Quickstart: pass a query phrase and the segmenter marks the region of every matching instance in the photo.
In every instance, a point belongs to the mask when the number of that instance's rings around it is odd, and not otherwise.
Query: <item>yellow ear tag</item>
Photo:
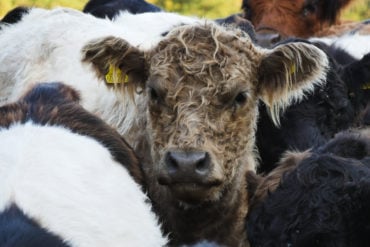
[[[364,90],[370,90],[370,83],[368,83],[366,84],[361,88]]]
[[[127,74],[123,75],[122,71],[119,68],[112,65],[109,66],[109,70],[108,72],[105,76],[106,82],[110,84],[128,83],[128,78]]]
[[[295,64],[292,64],[289,71],[289,74],[292,75],[296,72],[296,68]]]

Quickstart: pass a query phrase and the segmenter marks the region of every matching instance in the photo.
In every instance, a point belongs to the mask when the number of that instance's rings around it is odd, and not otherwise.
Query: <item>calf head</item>
[[[312,90],[314,82],[319,83],[325,75],[327,60],[323,52],[311,45],[302,43],[293,43],[279,46],[272,50],[262,49],[253,45],[252,40],[241,31],[220,27],[212,23],[202,23],[193,25],[182,26],[173,30],[157,45],[150,51],[140,51],[121,38],[109,37],[93,41],[83,48],[83,61],[92,63],[99,77],[104,78],[111,66],[118,67],[128,78],[127,89],[132,87],[141,92],[145,102],[146,113],[142,117],[146,118],[147,124],[146,132],[151,155],[151,164],[144,168],[151,187],[162,189],[174,201],[192,205],[220,200],[225,194],[240,191],[236,187],[242,186],[246,171],[255,169],[254,142],[258,100],[261,99],[269,107],[272,118],[277,122],[279,113],[291,100],[300,98],[305,90]]]
[[[245,18],[251,20],[256,30],[258,42],[262,45],[268,47],[288,37],[299,37],[306,38],[312,36],[316,33],[324,28],[336,23],[341,9],[345,7],[351,0],[327,0],[323,1],[313,0],[297,0],[293,1],[289,0],[278,0],[274,1],[266,0],[243,0],[242,7]]]

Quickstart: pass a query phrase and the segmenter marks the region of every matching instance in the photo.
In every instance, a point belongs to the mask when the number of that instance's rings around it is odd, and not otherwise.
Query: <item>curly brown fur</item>
[[[244,246],[246,242],[245,237],[241,234],[242,224],[242,218],[247,214],[247,195],[241,191],[240,187],[247,187],[243,178],[244,171],[253,169],[254,163],[252,154],[245,151],[253,149],[253,131],[255,118],[252,113],[248,118],[243,116],[245,112],[255,112],[254,96],[250,94],[250,99],[240,102],[234,101],[238,94],[254,90],[248,85],[244,85],[235,80],[237,77],[248,78],[250,71],[241,70],[233,64],[256,71],[256,67],[250,62],[258,57],[257,52],[240,46],[240,38],[245,42],[250,42],[248,37],[241,38],[231,33],[226,35],[215,28],[204,26],[178,30],[170,35],[171,38],[159,44],[152,54],[151,63],[157,65],[151,67],[148,85],[150,96],[149,106],[150,122],[148,128],[153,140],[152,151],[154,163],[164,164],[162,158],[167,150],[179,149],[186,150],[207,150],[215,164],[215,168],[209,182],[218,184],[205,193],[192,193],[190,198],[178,191],[179,197],[186,201],[190,201],[195,197],[202,197],[205,203],[197,207],[184,210],[180,205],[173,207],[160,205],[160,215],[166,215],[165,219],[170,219],[165,225],[167,231],[173,231],[173,237],[178,240],[174,243],[191,242],[196,240],[194,233],[206,239],[233,246]],[[168,184],[172,183],[165,173],[158,175]],[[215,217],[217,211],[224,211],[222,219]],[[154,183],[148,189],[159,190]],[[170,196],[165,202],[174,203]],[[176,112],[176,119],[171,116],[172,112]],[[192,224],[192,232],[186,231]],[[228,230],[221,226],[228,225]],[[242,55],[237,58],[238,51]],[[240,145],[247,148],[240,149]],[[153,201],[160,201],[159,197]],[[178,193],[175,187],[174,193]]]

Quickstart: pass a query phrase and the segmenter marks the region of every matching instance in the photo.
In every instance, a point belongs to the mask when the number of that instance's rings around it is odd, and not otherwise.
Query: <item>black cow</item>
[[[106,18],[112,19],[122,11],[127,11],[133,14],[148,12],[159,12],[163,10],[155,5],[149,3],[144,0],[91,0],[84,6],[83,12],[88,13],[100,18]]]
[[[365,90],[364,88],[370,80],[370,54],[364,56],[361,60],[357,60],[348,53],[339,48],[336,49],[321,42],[311,42],[326,52],[330,60],[330,65],[325,84],[317,86],[312,94],[307,95],[303,100],[289,106],[281,117],[280,126],[275,126],[262,103],[260,107],[260,116],[257,129],[257,145],[261,159],[261,164],[259,168],[259,172],[267,173],[275,168],[283,152],[287,150],[298,150],[303,151],[310,148],[322,145],[337,133],[352,126],[356,126],[364,123],[363,111],[370,99],[369,94],[370,90]],[[290,40],[286,42],[294,42],[297,40]],[[338,64],[337,59],[342,62]],[[303,40],[298,41],[309,42]]]
[[[280,177],[280,182],[267,177],[262,179],[264,181],[252,201],[253,205],[247,220],[247,230],[251,245],[259,247],[267,246],[272,247],[276,246],[319,247],[362,247],[369,246],[370,241],[370,129],[361,132],[353,131],[347,131],[338,135],[326,144],[305,154],[306,156],[295,164],[281,163],[289,169],[281,169],[280,174],[272,174]],[[262,188],[270,191],[261,191]]]

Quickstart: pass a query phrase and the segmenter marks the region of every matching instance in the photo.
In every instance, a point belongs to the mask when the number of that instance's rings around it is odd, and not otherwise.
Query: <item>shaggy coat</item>
[[[258,97],[271,106],[271,115],[277,120],[278,105],[274,106],[274,102],[287,93],[285,86],[281,84],[285,79],[285,74],[279,75],[277,71],[291,62],[291,58],[299,56],[306,61],[298,64],[303,65],[313,65],[304,54],[308,52],[315,56],[308,47],[297,44],[279,47],[266,56],[262,55],[264,51],[254,47],[250,39],[242,33],[234,32],[212,25],[206,24],[179,28],[169,33],[166,38],[152,51],[140,54],[122,40],[113,37],[93,42],[84,48],[86,59],[96,66],[98,75],[103,76],[108,69],[106,64],[116,64],[127,71],[131,71],[132,76],[147,75],[145,95],[148,101],[147,120],[147,135],[146,140],[151,148],[151,163],[145,169],[149,183],[148,188],[159,214],[164,220],[165,230],[170,232],[174,244],[194,242],[200,237],[231,246],[244,245],[239,231],[244,228],[240,222],[247,212],[247,195],[241,189],[247,187],[244,180],[245,172],[254,169],[254,130],[256,121]],[[205,151],[210,157],[209,172],[205,179],[199,176],[191,177],[185,174],[182,178],[172,174],[168,169],[168,153],[174,150],[178,152]],[[136,57],[144,59],[141,66],[130,60],[132,52],[136,52]],[[298,72],[297,79],[311,81]],[[303,71],[313,71],[319,68],[298,68]],[[222,210],[223,217],[216,216]],[[140,73],[141,68],[149,68]],[[127,66],[135,64],[134,69]],[[228,225],[228,229],[223,228],[222,225]]]
[[[338,134],[335,138],[319,148],[306,153],[296,154],[288,154],[279,167],[266,177],[261,179],[252,200],[251,210],[248,216],[247,230],[251,245],[256,246],[340,246],[368,246],[370,239],[369,235],[370,227],[370,215],[368,209],[370,205],[370,133],[368,129],[363,131],[349,131]]]
[[[219,26],[209,21],[195,21],[190,25],[183,25],[172,29],[157,45],[148,39],[145,43],[155,44],[151,47],[138,45],[139,36],[124,38],[113,33],[104,37],[87,42],[87,36],[79,34],[90,30],[81,29],[77,23],[89,24],[89,28],[103,20],[89,19],[81,14],[53,11],[44,11],[43,18],[32,17],[40,23],[32,22],[32,27],[41,29],[37,33],[42,33],[45,16],[60,14],[55,23],[64,18],[61,24],[54,26],[46,21],[48,34],[34,43],[51,48],[49,53],[39,58],[34,46],[26,53],[41,59],[28,60],[20,65],[18,59],[16,67],[8,66],[3,75],[11,78],[11,84],[0,85],[13,96],[36,80],[30,76],[54,78],[71,83],[81,91],[82,103],[88,110],[100,116],[119,131],[138,153],[143,162],[143,168],[148,194],[153,202],[155,212],[159,215],[165,231],[172,240],[171,245],[191,244],[205,239],[229,246],[248,246],[244,229],[244,220],[248,210],[248,197],[245,176],[248,171],[254,171],[256,167],[255,142],[255,130],[258,111],[258,101],[262,100],[268,107],[273,120],[278,123],[280,110],[286,107],[291,101],[299,99],[316,84],[322,83],[328,62],[324,53],[312,45],[301,43],[287,44],[268,50],[255,46],[248,35],[242,31]],[[13,25],[0,34],[0,43],[8,38],[14,44],[20,37],[11,35],[27,25],[25,16],[20,23]],[[0,62],[11,61],[19,56],[19,46],[10,52],[0,55]],[[147,13],[146,16],[172,16],[167,13]],[[67,76],[76,78],[67,80],[65,71],[71,71]],[[167,20],[166,27],[173,27]],[[117,29],[118,34],[122,34],[122,29]],[[30,70],[35,63],[39,66]],[[78,49],[83,46],[82,55]],[[60,30],[65,30],[66,36]]]
[[[142,182],[142,172],[137,158],[132,150],[116,131],[112,129],[101,120],[86,111],[78,104],[79,98],[78,93],[70,88],[59,83],[40,84],[15,103],[0,107],[0,177],[0,246],[64,246],[166,246],[166,239],[162,235],[159,225],[146,196],[133,178],[138,182]]]
[[[323,30],[331,26],[339,23],[339,19],[340,11],[349,4],[352,0],[327,0],[323,1],[311,0],[297,0],[293,1],[289,0],[279,0],[275,1],[265,0],[243,0],[242,6],[243,12],[243,17],[251,21],[255,28],[257,33],[257,37],[259,44],[268,47],[288,37],[295,37],[306,38],[314,36],[321,31],[323,36],[327,36]],[[345,28],[348,30],[354,27],[353,25]]]

